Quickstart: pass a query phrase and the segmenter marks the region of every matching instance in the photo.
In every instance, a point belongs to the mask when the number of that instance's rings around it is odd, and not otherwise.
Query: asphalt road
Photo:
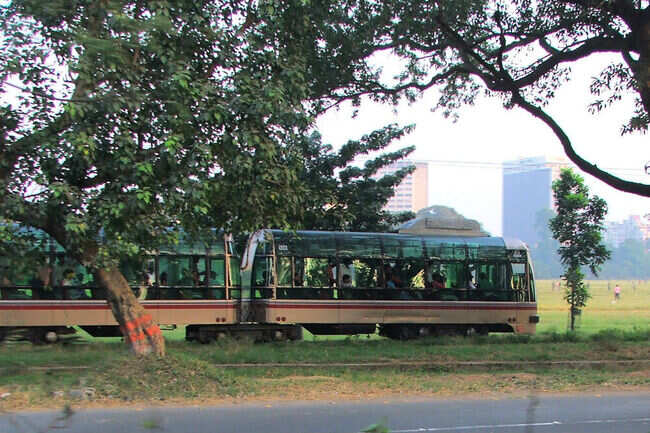
[[[650,433],[650,393],[636,394],[607,394],[600,396],[545,396],[541,397],[459,400],[425,399],[411,400],[377,400],[361,402],[336,401],[322,402],[247,404],[211,407],[158,408],[78,411],[67,415],[60,412],[47,412],[3,414],[0,418],[0,433],[58,432],[133,433],[146,432],[211,433],[355,433],[383,419],[392,433],[466,432],[587,433]]]

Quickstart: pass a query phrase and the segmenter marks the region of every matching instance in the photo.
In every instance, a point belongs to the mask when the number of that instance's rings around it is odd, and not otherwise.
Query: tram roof
[[[281,256],[326,257],[333,256],[344,257],[391,258],[420,258],[424,257],[456,260],[469,259],[505,259],[510,249],[521,250],[526,248],[522,242],[495,237],[452,237],[383,233],[339,232],[317,231],[297,231],[265,230],[265,238],[275,241],[276,253]],[[263,250],[270,253],[270,242]]]
[[[217,231],[215,239],[197,240],[193,240],[187,239],[183,236],[178,244],[174,245],[161,246],[158,251],[160,254],[176,254],[187,255],[204,254],[208,251],[212,254],[220,255],[225,253],[225,245],[222,231]],[[63,253],[65,251],[63,247],[46,233],[39,229],[18,226],[16,225],[17,232],[24,236],[32,236],[36,246],[44,251],[59,253]],[[103,236],[103,230],[100,235]]]

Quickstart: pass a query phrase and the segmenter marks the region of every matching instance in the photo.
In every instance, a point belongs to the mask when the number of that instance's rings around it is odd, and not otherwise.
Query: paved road
[[[86,410],[73,413],[67,418],[60,412],[5,414],[0,417],[0,433],[54,432],[137,433],[141,432],[216,433],[355,433],[385,418],[391,433],[485,433],[489,432],[512,433],[520,432],[553,433],[650,433],[650,393],[594,396],[562,396],[521,399],[475,400],[440,400],[436,399],[369,401],[365,402],[339,402],[251,404],[217,407],[157,408],[134,410]]]

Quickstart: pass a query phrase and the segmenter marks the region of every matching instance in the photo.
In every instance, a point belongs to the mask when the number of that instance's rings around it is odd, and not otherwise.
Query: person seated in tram
[[[466,276],[467,284],[467,288],[471,290],[474,289],[476,289],[476,286],[473,281],[473,276],[471,272],[469,270]]]
[[[202,287],[206,287],[202,283],[197,269],[193,268],[188,279],[186,276],[183,281],[183,285],[190,285],[195,288],[189,289],[185,289],[181,291],[184,297],[188,299],[201,299],[205,297],[205,293]]]
[[[334,287],[337,285],[336,276],[336,263],[334,262],[329,262],[327,268],[327,273],[330,287]]]
[[[437,272],[432,275],[432,288],[437,290],[444,289],[445,289],[445,279],[444,277],[441,273]]]
[[[479,272],[478,286],[479,288],[484,290],[489,289],[494,289],[494,285],[493,284],[490,280],[485,272],[481,272],[480,274]]]
[[[174,288],[169,287],[169,283],[168,274],[165,270],[159,276],[159,284],[160,296],[159,294],[160,299],[177,299],[181,297],[180,289],[174,287]]]
[[[68,268],[63,271],[63,278],[61,282],[61,286],[66,287],[65,292],[68,299],[75,300],[88,299],[84,289],[79,288],[80,284],[73,269]],[[68,287],[74,287],[72,288],[67,288]]]
[[[389,277],[386,286],[386,288],[391,289],[397,289],[402,287],[402,283],[398,276],[394,273],[391,273]]]
[[[341,286],[341,290],[338,291],[340,299],[353,299],[354,295],[353,291],[354,287],[352,279],[347,273],[342,276]]]

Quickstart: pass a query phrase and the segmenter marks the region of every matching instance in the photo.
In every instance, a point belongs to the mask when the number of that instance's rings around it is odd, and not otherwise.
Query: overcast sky
[[[454,123],[437,112],[431,113],[435,92],[430,90],[417,104],[399,106],[395,115],[392,107],[367,102],[362,105],[357,118],[351,119],[352,111],[349,106],[329,113],[318,120],[318,128],[323,136],[323,142],[337,146],[389,123],[416,124],[415,131],[390,148],[416,145],[412,159],[429,161],[429,204],[451,206],[466,216],[480,221],[488,231],[495,235],[501,235],[502,195],[502,162],[523,157],[564,155],[561,145],[547,126],[520,109],[505,110],[497,99],[480,99],[475,106],[461,108],[459,121]],[[612,173],[629,180],[650,184],[650,176],[644,173],[643,167],[650,159],[650,135],[620,135],[620,127],[631,112],[631,101],[624,101],[602,113],[590,115],[585,108],[592,99],[588,89],[590,76],[597,74],[606,59],[599,58],[573,66],[573,79],[562,88],[555,99],[546,109],[564,129],[572,140],[577,153],[600,167],[611,169]],[[592,192],[604,198],[609,204],[608,220],[622,220],[633,214],[642,215],[650,213],[650,199],[620,192],[583,173]]]

